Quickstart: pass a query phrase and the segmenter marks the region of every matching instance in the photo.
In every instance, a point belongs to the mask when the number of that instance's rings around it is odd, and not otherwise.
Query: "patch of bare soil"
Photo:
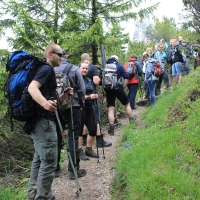
[[[96,158],[92,158],[88,161],[81,161],[80,163],[81,169],[87,169],[87,175],[83,177],[78,179],[82,191],[83,199],[86,200],[110,200],[111,198],[110,189],[111,191],[111,182],[115,174],[115,161],[117,157],[117,152],[119,147],[120,139],[120,135],[124,126],[128,124],[128,118],[124,115],[119,118],[118,120],[121,125],[116,128],[114,136],[110,136],[107,132],[107,127],[102,128],[102,132],[106,141],[112,142],[112,147],[104,148],[105,154],[105,160],[103,157],[103,152],[101,148],[99,148],[99,154],[100,158],[98,163]],[[68,161],[67,158],[63,164],[62,169],[60,176],[54,180],[52,188],[52,192],[56,195],[56,200],[68,200],[81,199],[81,195],[77,198],[76,191],[77,193],[76,180],[69,180],[69,174],[67,170],[67,165]],[[134,117],[139,124],[140,113],[147,107],[143,106],[138,106],[133,112]],[[96,150],[96,147],[93,149]]]

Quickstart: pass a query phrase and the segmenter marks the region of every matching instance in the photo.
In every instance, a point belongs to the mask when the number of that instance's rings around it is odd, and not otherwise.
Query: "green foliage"
[[[155,40],[154,39],[158,41],[161,39],[163,39],[168,42],[172,38],[177,38],[177,27],[174,19],[172,18],[169,19],[165,16],[163,16],[161,23],[157,18],[155,21],[155,25],[151,25],[148,27],[147,28],[146,33],[147,37],[151,39],[151,40]]]
[[[198,0],[182,0],[184,5],[184,10],[186,11],[184,15],[185,16],[182,16],[185,21],[184,23],[187,28],[191,28],[195,30],[196,30],[197,33],[200,33],[200,5]]]
[[[142,115],[144,122],[136,129],[131,125],[125,129],[123,138],[129,138],[123,144],[129,143],[129,149],[121,147],[119,156],[117,160],[117,166],[116,175],[113,184],[114,188],[113,191],[114,199],[125,199],[129,200],[140,199],[196,199],[200,199],[200,193],[198,188],[200,187],[199,178],[199,153],[200,151],[199,146],[200,138],[199,134],[200,128],[199,124],[200,108],[200,91],[199,87],[200,81],[200,77],[199,70],[184,78],[181,86],[174,86],[171,91],[166,91],[158,100],[155,106],[149,107]]]
[[[26,200],[27,198],[27,194],[24,192],[23,191],[21,188],[16,189],[12,189],[9,187],[4,188],[0,186],[0,199],[5,200]]]
[[[137,55],[138,56],[138,60],[142,58],[143,53],[144,53],[149,46],[150,48],[154,49],[155,43],[152,43],[148,45],[143,42],[139,42],[137,43],[129,41],[128,48],[128,50],[126,54],[125,61],[126,62],[129,57],[133,54]]]
[[[121,45],[122,41],[127,40],[127,36],[122,34],[120,29],[119,32],[121,34],[117,34],[118,30],[116,28],[121,21],[126,21],[132,18],[142,18],[146,15],[151,14],[155,9],[157,5],[144,9],[134,9],[138,8],[142,1],[121,0],[117,1],[111,1],[107,0],[103,1],[87,1],[79,0],[75,1],[71,0],[67,1],[62,0],[50,1],[43,0],[41,1],[23,0],[25,1],[8,1],[5,5],[5,14],[10,14],[14,20],[10,20],[8,19],[2,20],[2,26],[6,28],[11,27],[15,36],[13,38],[9,38],[9,44],[13,46],[14,49],[21,49],[26,50],[34,54],[41,54],[44,50],[45,46],[50,43],[56,43],[60,45],[69,52],[69,59],[74,63],[78,63],[80,59],[80,55],[84,52],[88,52],[92,57],[94,65],[100,62],[98,61],[99,55],[98,50],[101,43],[109,44],[111,39],[107,37],[113,37],[110,33],[106,34],[106,32],[103,28],[103,22],[106,22],[116,30],[114,42],[115,41],[119,40]],[[121,46],[111,44],[114,46],[119,47],[117,54],[120,50]],[[112,49],[108,54],[112,53]]]
[[[0,118],[5,115],[5,114],[7,110],[7,106],[4,96],[4,86],[7,75],[7,73],[5,69],[6,68],[0,67]]]

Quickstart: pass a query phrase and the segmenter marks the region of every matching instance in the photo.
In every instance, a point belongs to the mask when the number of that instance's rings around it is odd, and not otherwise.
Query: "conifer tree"
[[[182,0],[184,4],[184,10],[186,11],[183,17],[184,17],[184,19],[188,22],[186,23],[188,27],[192,27],[193,28],[199,33],[200,33],[200,4],[199,0]]]
[[[130,18],[143,17],[148,14],[152,13],[156,6],[153,6],[146,9],[141,9],[136,12],[134,8],[138,8],[142,1],[136,0],[103,0],[105,1],[97,0],[70,0],[66,1],[62,0],[20,0],[16,1],[12,0],[6,3],[5,12],[10,14],[15,21],[16,22],[11,24],[13,29],[14,37],[9,39],[10,44],[12,44],[14,49],[22,48],[31,52],[39,52],[39,50],[43,51],[45,46],[50,42],[57,43],[67,50],[69,50],[69,54],[74,62],[78,62],[80,59],[79,55],[84,52],[89,52],[93,59],[93,63],[98,63],[98,49],[100,44],[106,40],[106,33],[110,26],[113,27],[118,23],[129,20]],[[105,30],[104,24],[108,25]]]

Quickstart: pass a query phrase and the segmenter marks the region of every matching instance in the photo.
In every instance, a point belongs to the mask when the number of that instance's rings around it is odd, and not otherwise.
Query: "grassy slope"
[[[166,92],[160,97],[155,106],[148,108],[142,115],[144,122],[142,126],[136,129],[131,125],[125,129],[123,137],[127,137],[130,148],[121,147],[117,163],[116,176],[113,182],[113,199],[133,200],[136,199],[142,200],[157,199],[175,199],[200,199],[200,165],[199,161],[200,157],[200,101],[200,71],[196,71],[183,79],[182,85],[174,87],[172,90]]]

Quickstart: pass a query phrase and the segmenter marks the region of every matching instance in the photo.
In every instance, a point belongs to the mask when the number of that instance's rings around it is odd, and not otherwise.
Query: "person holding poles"
[[[81,113],[81,124],[82,130],[80,135],[82,135],[84,125],[86,125],[87,128],[89,132],[89,134],[87,137],[87,142],[85,151],[85,155],[91,157],[95,158],[99,158],[99,155],[95,153],[92,149],[93,144],[96,136],[97,128],[97,122],[95,114],[94,103],[97,98],[98,100],[98,94],[94,92],[93,81],[86,76],[88,72],[88,63],[82,63],[84,62],[80,63],[79,68],[84,80],[86,90],[85,101],[85,105],[82,110]],[[79,144],[79,147],[81,146],[80,142]],[[79,151],[83,150],[79,148],[79,150]]]
[[[72,164],[75,165],[74,166],[77,171],[77,177],[82,177],[86,175],[87,171],[84,169],[80,169],[80,164],[79,166],[80,161],[78,147],[78,140],[81,130],[81,111],[84,105],[85,101],[85,86],[84,81],[78,67],[70,63],[68,59],[67,60],[68,56],[66,53],[67,52],[63,50],[63,54],[62,59],[60,66],[55,68],[56,71],[64,71],[65,68],[69,69],[67,75],[69,79],[70,83],[70,85],[73,89],[73,93],[74,93],[72,101],[70,103],[70,109],[64,110],[65,124],[67,124],[68,130],[68,136],[69,144],[68,151],[72,159],[73,164],[71,163],[69,159],[68,168],[69,174],[69,178],[73,180],[77,178],[73,171],[73,167]]]
[[[41,199],[55,200],[55,196],[51,192],[51,187],[53,180],[57,162],[57,144],[56,121],[57,123],[55,112],[57,109],[57,102],[50,99],[53,98],[57,101],[56,88],[56,82],[54,73],[53,68],[60,65],[62,53],[62,50],[60,46],[56,44],[49,44],[45,49],[45,57],[48,64],[44,64],[37,70],[35,75],[28,87],[28,91],[36,103],[40,105],[39,112],[38,112],[40,116],[37,116],[37,120],[35,125],[31,131],[31,136],[33,140],[35,150],[31,168],[29,183],[28,196],[28,200]]]

